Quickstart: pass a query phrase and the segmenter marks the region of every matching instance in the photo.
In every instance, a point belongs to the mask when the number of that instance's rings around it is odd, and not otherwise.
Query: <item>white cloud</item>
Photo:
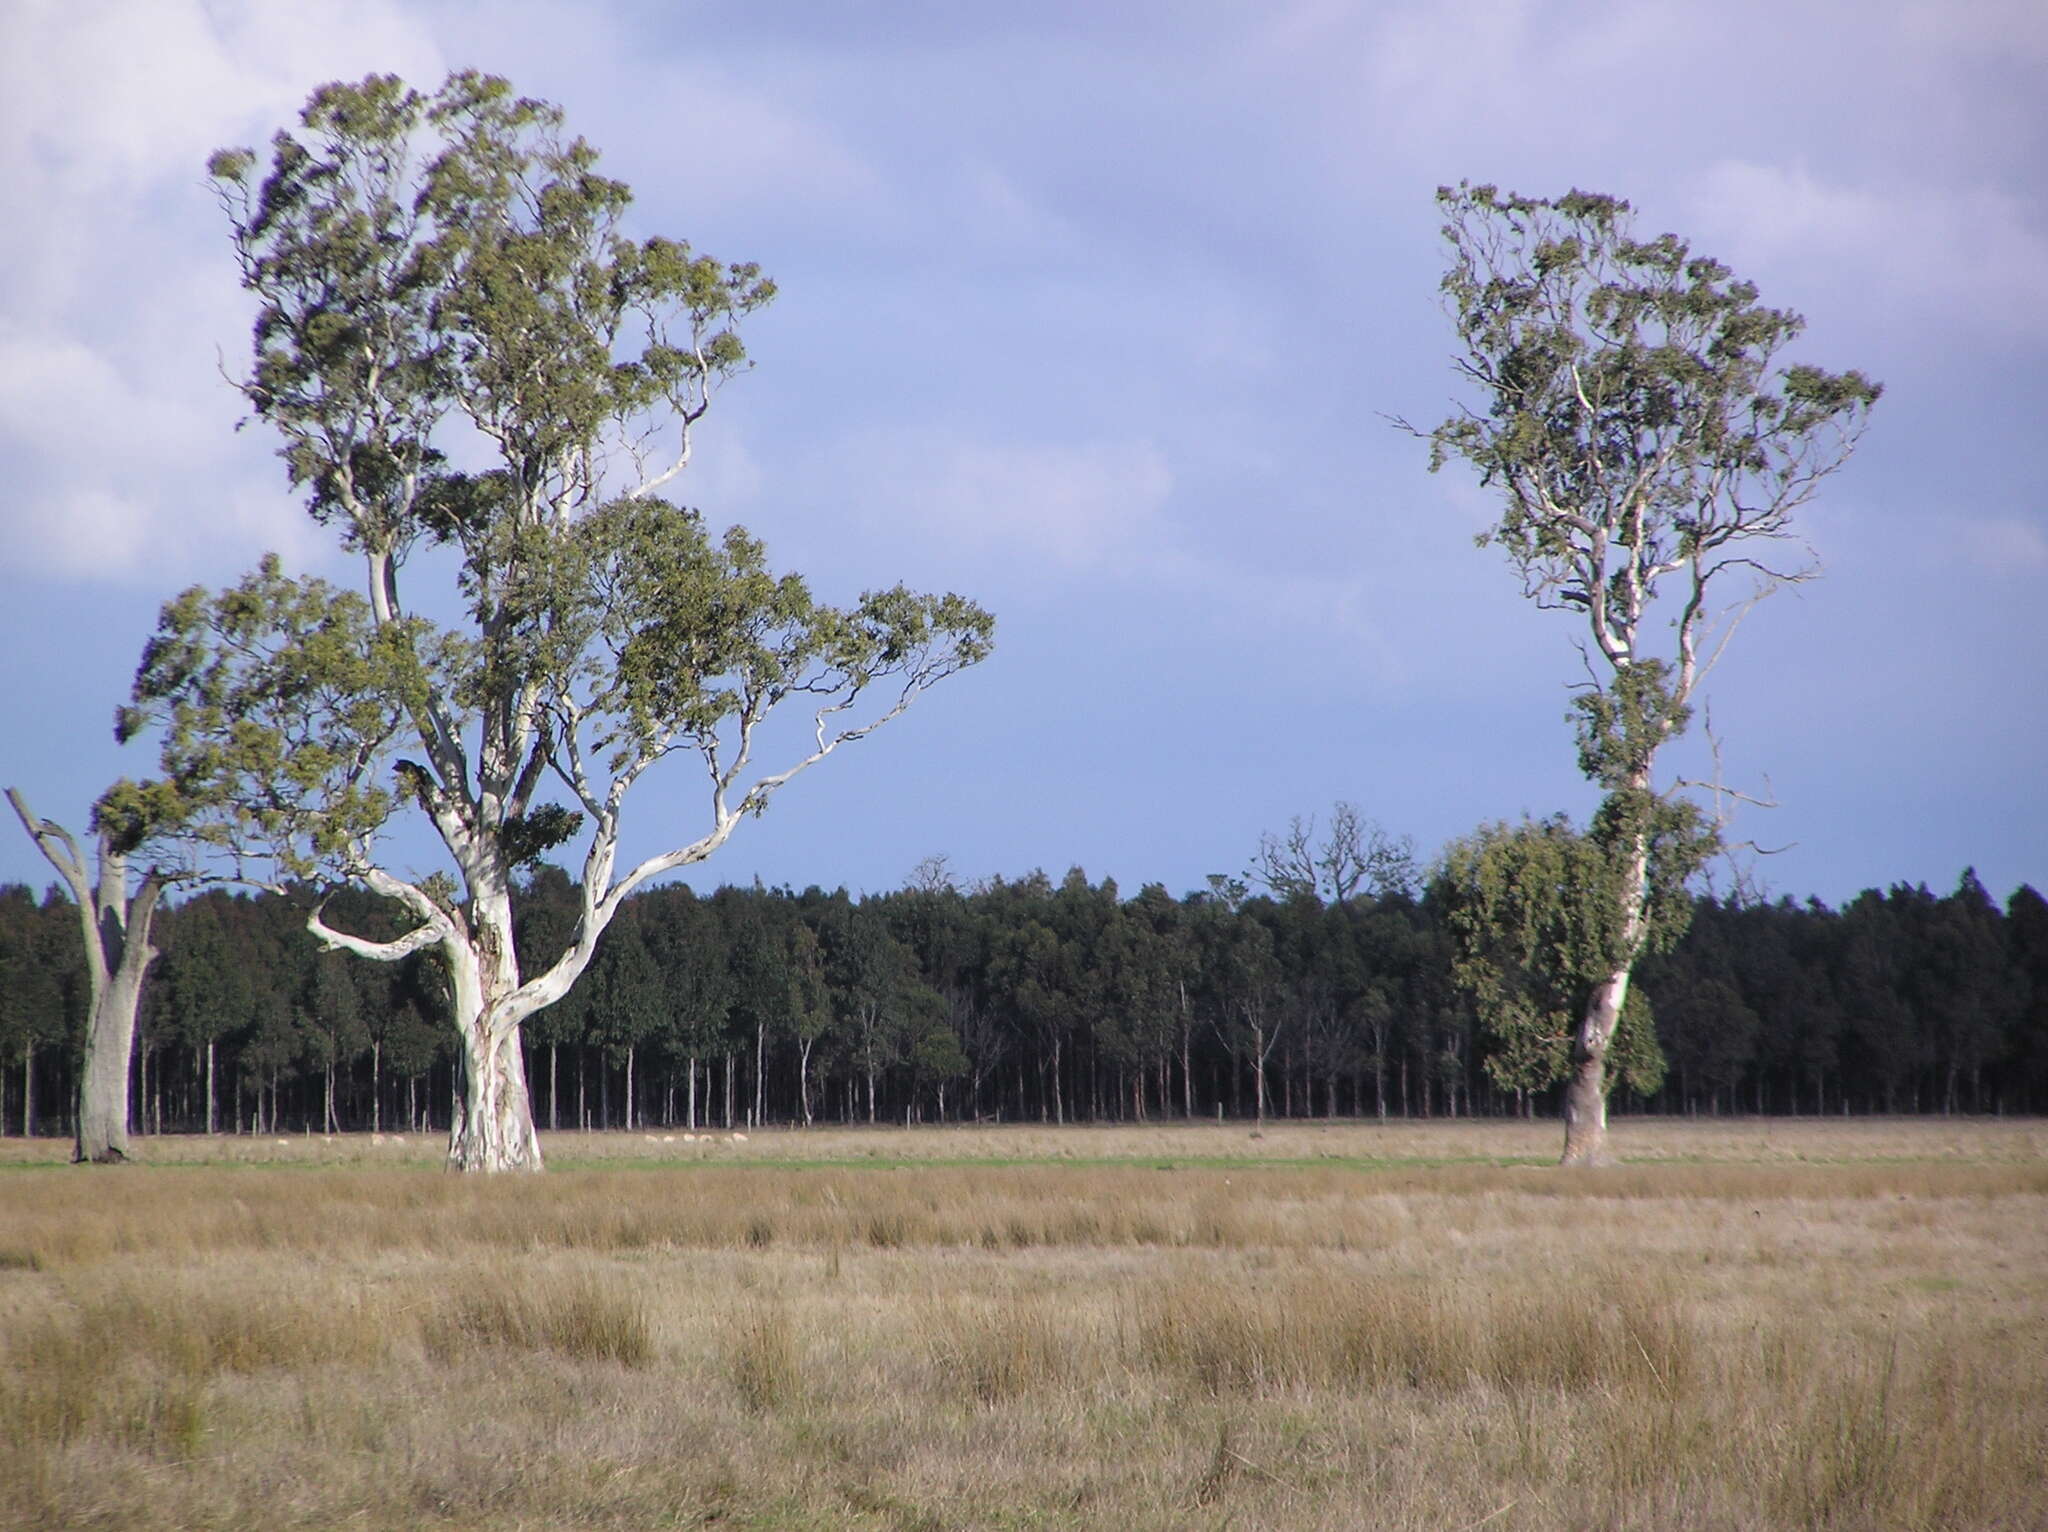
[[[0,505],[0,561],[13,570],[48,568],[68,575],[182,577],[220,551],[292,544],[302,536],[266,444],[231,434],[238,404],[215,370],[218,354],[238,355],[249,321],[218,214],[203,184],[205,156],[221,144],[258,141],[289,120],[315,83],[373,69],[438,76],[438,55],[418,25],[389,1],[310,0],[297,4],[141,0],[89,5],[33,0],[11,7],[9,48],[0,57],[0,199],[25,215],[0,224],[0,468],[15,489]]]
[[[2032,225],[2025,201],[1991,186],[1892,186],[1883,192],[1831,182],[1803,168],[1724,159],[1693,178],[1684,197],[1701,244],[1753,275],[1752,266],[1771,266],[1797,273],[1812,286],[1882,306],[1886,323],[1931,327],[1967,323],[1984,337],[2048,335],[2048,294],[2041,281],[2048,268],[2048,233]]]
[[[1949,0],[1918,0],[1902,7],[1898,13],[1901,34],[1917,48],[2013,59],[2048,60],[2048,11],[2035,0],[1971,0],[1965,5]]]
[[[2032,577],[2048,571],[2048,526],[2014,517],[1973,518],[1961,527],[1961,546],[1971,562],[1992,573]]]
[[[1010,556],[1029,554],[1067,568],[1089,568],[1160,545],[1160,516],[1173,489],[1173,475],[1161,450],[1148,440],[1024,445],[938,438],[934,433],[902,432],[875,437],[850,453],[848,476],[872,523],[885,523],[898,534],[936,536],[952,546]]]

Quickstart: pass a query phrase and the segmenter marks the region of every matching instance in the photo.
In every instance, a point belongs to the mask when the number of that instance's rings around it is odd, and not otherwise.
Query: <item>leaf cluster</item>
[[[481,584],[499,521],[560,515],[597,502],[606,453],[635,454],[666,416],[694,422],[717,384],[747,364],[734,322],[772,299],[775,287],[753,264],[723,264],[664,237],[635,241],[620,233],[631,191],[597,172],[597,151],[565,133],[559,108],[514,94],[504,80],[471,71],[453,74],[431,98],[386,75],[320,87],[301,114],[300,131],[276,134],[267,164],[250,148],[216,152],[208,169],[229,218],[244,284],[259,300],[251,369],[240,384],[254,416],[281,433],[281,454],[318,520],[338,522],[351,545],[398,556],[420,539],[461,541]],[[462,469],[443,426],[454,420],[489,443],[495,464]]]
[[[1538,1090],[1566,1077],[1575,1029],[1595,986],[1636,957],[1625,890],[1627,847],[1600,829],[1580,834],[1562,815],[1513,825],[1494,823],[1448,846],[1429,891],[1429,903],[1453,937],[1452,982],[1473,1004],[1488,1038],[1487,1071],[1502,1089]],[[1646,999],[1632,986],[1608,1053],[1609,1072],[1642,1092],[1654,1091],[1663,1068]],[[1669,944],[1684,932],[1684,912],[1657,900],[1656,945]],[[1673,904],[1689,908],[1681,878],[1659,877]]]
[[[164,606],[116,728],[123,740],[154,724],[163,730],[161,757],[169,785],[201,842],[237,861],[260,856],[285,878],[307,878],[323,867],[347,867],[361,857],[398,802],[379,768],[403,735],[408,693],[427,683],[420,652],[433,646],[424,623],[376,627],[363,598],[317,579],[286,576],[277,557],[267,556],[253,574],[220,593],[192,587]],[[148,805],[127,794],[103,812],[145,813]]]

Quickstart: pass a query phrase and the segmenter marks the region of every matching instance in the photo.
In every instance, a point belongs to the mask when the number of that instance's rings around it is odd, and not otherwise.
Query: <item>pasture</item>
[[[440,1174],[438,1138],[138,1139],[147,1166],[69,1168],[56,1141],[0,1140],[0,1525],[13,1527],[1430,1528],[2027,1528],[2048,1524],[2048,1123],[1986,1120],[1617,1122],[1614,1170],[1555,1173],[1556,1123],[1323,1124],[779,1131],[685,1142],[675,1132],[544,1136],[549,1175],[493,1181]]]

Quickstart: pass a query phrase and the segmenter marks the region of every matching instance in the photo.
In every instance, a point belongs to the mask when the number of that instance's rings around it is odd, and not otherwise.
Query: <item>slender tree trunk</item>
[[[1194,1100],[1191,1063],[1192,1049],[1191,1042],[1192,1024],[1186,1017],[1186,1003],[1183,991],[1183,1017],[1180,1042],[1183,1103],[1183,1117],[1190,1122],[1194,1116]]]
[[[634,1130],[636,1126],[635,1102],[635,1044],[629,1043],[626,1053],[625,1064],[625,1126],[628,1131]]]
[[[1265,1028],[1255,1023],[1253,1027],[1254,1052],[1255,1122],[1262,1128],[1267,1114],[1266,1055]]]
[[[23,1085],[22,1130],[24,1138],[34,1137],[35,1128],[34,1091],[34,1059],[35,1053],[34,1038],[25,1040],[23,1064]]]

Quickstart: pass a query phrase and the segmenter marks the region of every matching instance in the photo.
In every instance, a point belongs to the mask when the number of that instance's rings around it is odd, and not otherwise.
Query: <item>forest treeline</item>
[[[735,1127],[772,1123],[1496,1115],[1553,1111],[1555,1092],[1524,1096],[1495,1086],[1472,1007],[1451,982],[1451,941],[1433,896],[1402,891],[1342,899],[1255,896],[1228,879],[1180,899],[1151,884],[1132,898],[1076,869],[1056,883],[1040,873],[959,890],[942,878],[888,894],[664,886],[628,900],[581,983],[523,1029],[536,1120],[552,1128]],[[1649,1095],[1616,1088],[1616,1110],[1664,1113],[2040,1112],[2048,1109],[2048,901],[2023,886],[2001,908],[1970,872],[1945,896],[1916,885],[1866,892],[1846,905],[1700,900],[1686,937],[1641,972],[1668,1068]],[[165,912],[139,1021],[133,1121],[142,1131],[311,1132],[444,1127],[453,1083],[446,981],[430,953],[385,965],[317,950],[292,899],[212,890]],[[15,884],[0,888],[0,1104],[8,1133],[69,1131],[85,999],[76,908]],[[560,953],[577,916],[578,891],[561,870],[543,864],[518,890],[516,936],[524,955]],[[377,902],[344,894],[352,922],[374,931]]]

